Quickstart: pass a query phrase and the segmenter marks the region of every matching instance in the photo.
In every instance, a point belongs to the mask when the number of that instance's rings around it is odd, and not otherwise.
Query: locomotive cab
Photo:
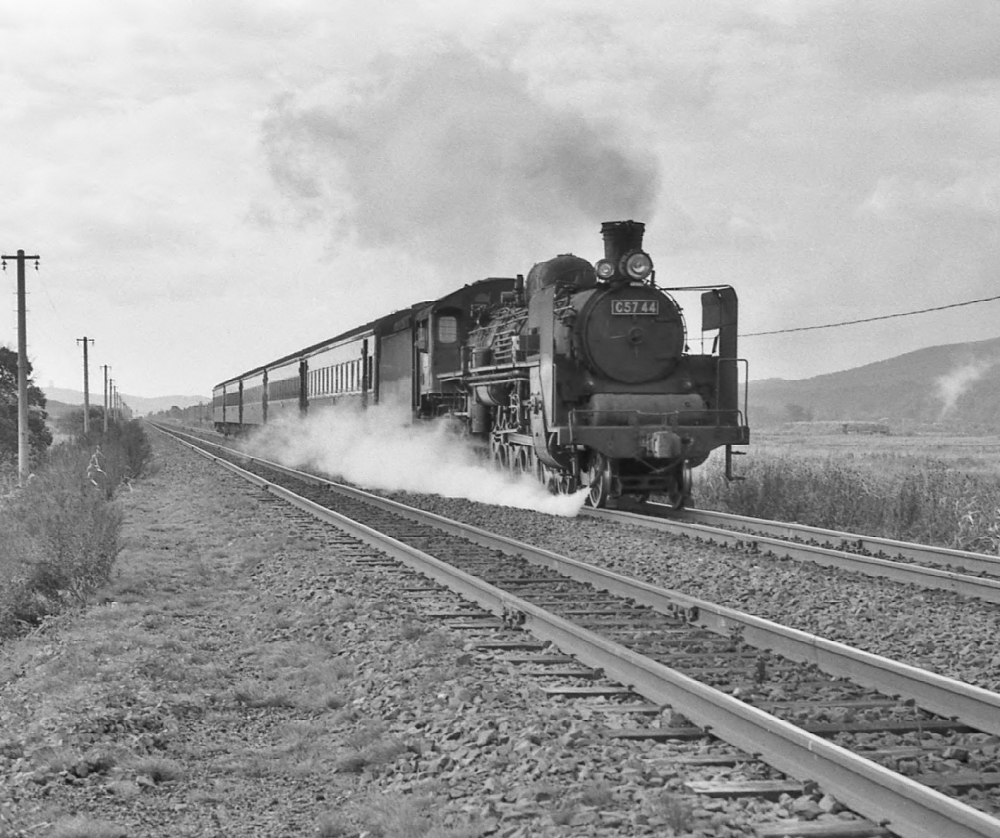
[[[418,415],[426,418],[449,414],[468,420],[467,394],[463,382],[463,371],[469,334],[476,325],[478,313],[500,305],[503,296],[513,291],[515,283],[514,278],[489,278],[466,286],[458,291],[422,308],[415,313],[414,358],[416,406]]]

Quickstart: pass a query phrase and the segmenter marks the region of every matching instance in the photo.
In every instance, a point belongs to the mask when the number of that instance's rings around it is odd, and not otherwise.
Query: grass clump
[[[122,513],[114,501],[116,489],[148,468],[151,453],[141,428],[135,422],[124,428],[114,426],[115,433],[104,436],[99,447],[84,439],[54,447],[22,489],[8,488],[0,503],[0,577],[8,581],[0,590],[0,640],[18,636],[70,605],[80,602],[94,589],[108,580],[120,548]]]
[[[272,691],[251,683],[243,683],[234,689],[234,698],[237,704],[250,709],[275,708],[287,708],[294,707],[295,703],[290,694],[282,689]]]
[[[443,815],[439,808],[443,792],[398,796],[373,794],[366,800],[355,803],[350,812],[332,813],[321,820],[316,831],[318,835],[330,838],[359,834],[357,823],[360,827],[360,834],[375,838],[477,838],[497,832],[497,823],[487,826],[475,815],[451,819]]]
[[[678,794],[664,792],[656,802],[656,807],[665,819],[673,834],[681,835],[691,831],[693,822],[693,805]]]
[[[78,815],[57,823],[49,834],[53,838],[127,838],[128,829],[105,820],[90,818],[82,815]]]
[[[386,736],[382,725],[363,725],[345,735],[342,741],[351,751],[338,760],[335,767],[339,773],[361,773],[366,767],[385,765],[393,762],[400,756],[410,750],[406,743],[394,736]]]

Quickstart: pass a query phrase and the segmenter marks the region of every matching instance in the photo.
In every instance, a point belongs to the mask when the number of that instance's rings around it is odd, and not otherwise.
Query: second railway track
[[[409,510],[402,519],[392,503],[354,493],[334,492],[320,479],[283,468],[283,479],[272,470],[266,480],[291,484],[296,500],[283,488],[272,491],[366,540],[376,539],[388,553],[475,600],[508,627],[526,629],[659,706],[667,704],[730,743],[801,780],[814,781],[853,808],[902,835],[1000,835],[1000,821],[961,802],[970,788],[983,810],[999,810],[992,790],[1000,779],[985,743],[1000,730],[1000,700],[995,694],[671,592],[666,592],[585,564]],[[644,737],[683,735],[667,726],[647,723],[621,735]],[[934,736],[946,749],[934,751],[926,743],[903,755],[897,739]],[[864,744],[883,765],[831,742]],[[595,676],[570,667],[562,677],[585,682]],[[820,668],[854,679],[853,684],[821,675]],[[902,766],[924,783],[888,769],[886,765]],[[564,658],[539,658],[539,665],[568,664]],[[897,743],[896,747],[870,748],[871,742]],[[942,756],[964,754],[964,762]],[[921,707],[946,717],[930,717]],[[256,462],[253,471],[271,468]]]
[[[697,539],[842,569],[933,589],[947,591],[1000,604],[1000,557],[841,532],[796,524],[765,520],[705,510],[690,509],[677,512],[656,503],[627,503],[617,510],[584,510],[584,514],[607,520],[619,520]]]

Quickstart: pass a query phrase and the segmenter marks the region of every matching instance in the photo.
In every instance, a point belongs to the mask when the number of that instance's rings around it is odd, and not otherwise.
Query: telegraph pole
[[[36,271],[38,269],[39,255],[29,256],[20,248],[15,256],[1,255],[2,268],[6,271],[6,259],[17,259],[18,336],[18,472],[19,486],[23,487],[27,481],[29,470],[28,444],[29,439],[27,386],[27,357],[25,283],[25,260],[34,259]]]
[[[108,387],[109,383],[108,374],[110,367],[109,365],[102,365],[104,372],[104,402],[103,425],[103,433],[106,435],[108,431],[108,398],[109,392]]]
[[[85,435],[89,433],[89,409],[90,405],[89,394],[89,375],[88,352],[88,342],[93,345],[94,341],[85,336],[77,340],[78,344],[82,342],[83,346],[84,386],[84,413],[83,430]]]

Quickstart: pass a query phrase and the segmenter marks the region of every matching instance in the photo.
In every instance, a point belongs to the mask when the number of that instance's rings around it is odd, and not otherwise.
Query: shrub
[[[52,448],[42,467],[20,490],[9,487],[9,468],[0,470],[0,485],[6,494],[0,495],[0,576],[9,582],[0,591],[0,639],[20,633],[72,603],[82,601],[90,591],[108,579],[120,549],[121,511],[113,502],[115,488],[148,470],[152,451],[139,423],[132,422],[109,429],[98,447],[90,438]]]
[[[77,444],[91,451],[91,461],[88,469],[91,480],[105,490],[106,495],[110,498],[118,487],[140,477],[149,470],[152,460],[152,450],[147,436],[137,420],[124,423],[110,423],[107,434],[93,430],[87,435],[80,434],[77,438]]]

